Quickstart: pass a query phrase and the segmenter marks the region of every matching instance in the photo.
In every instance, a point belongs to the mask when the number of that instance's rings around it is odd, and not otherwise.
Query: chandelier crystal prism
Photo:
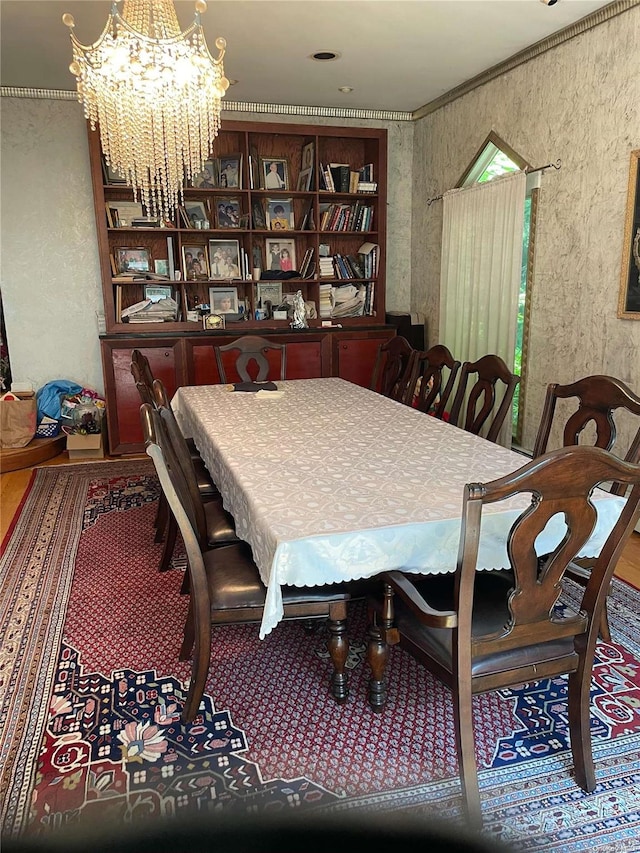
[[[62,20],[71,30],[73,60],[69,67],[77,82],[78,99],[93,130],[99,127],[102,148],[107,164],[120,174],[134,190],[134,197],[142,201],[149,215],[169,220],[175,207],[182,202],[185,181],[191,181],[211,154],[212,144],[220,129],[221,101],[229,85],[222,66],[227,41],[221,37],[216,40],[217,59],[208,51],[200,16],[207,9],[205,0],[196,0],[194,21],[185,31],[181,31],[172,0],[125,0],[121,15],[116,0],[113,4],[104,30],[94,45],[80,44],[73,31],[75,24],[72,14],[65,14]]]

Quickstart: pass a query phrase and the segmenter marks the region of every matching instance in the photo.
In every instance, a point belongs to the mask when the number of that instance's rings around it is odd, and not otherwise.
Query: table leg
[[[369,695],[368,700],[373,712],[383,712],[387,696],[385,676],[385,672],[389,654],[389,647],[384,637],[384,630],[374,622],[369,626],[369,637],[367,647],[367,662],[371,670],[371,677],[369,681]]]
[[[338,704],[343,704],[348,699],[348,676],[346,672],[346,663],[349,647],[347,633],[347,619],[328,619],[328,626],[329,635],[328,644],[328,649],[334,667],[334,671],[331,678],[331,693]]]

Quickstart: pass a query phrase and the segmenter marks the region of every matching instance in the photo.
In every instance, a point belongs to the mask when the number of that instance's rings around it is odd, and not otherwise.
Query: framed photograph
[[[213,189],[217,186],[218,180],[218,165],[215,159],[205,161],[202,171],[195,176],[194,175],[193,184],[194,188],[207,189]]]
[[[108,204],[113,218],[115,214],[114,227],[126,228],[131,226],[132,221],[143,217],[143,211],[142,204],[138,202],[128,201],[113,201]]]
[[[238,197],[224,198],[218,197],[215,201],[215,219],[217,228],[239,228],[241,224],[241,203]]]
[[[211,279],[216,280],[220,280],[238,278],[240,274],[240,249],[238,240],[215,240],[211,239],[209,243],[210,275]],[[237,295],[236,297],[236,310],[237,308]]]
[[[239,308],[237,291],[235,287],[224,288],[214,287],[209,288],[209,303],[211,308],[211,312],[224,315],[227,314],[238,314]]]
[[[273,307],[279,306],[282,302],[282,281],[261,281],[256,284],[256,301],[264,307],[266,301],[269,301]]]
[[[266,201],[266,216],[268,227],[272,230],[290,230],[294,228],[293,200],[291,198],[279,199],[272,199],[268,198]]]
[[[169,263],[168,259],[158,259],[154,261],[154,272],[158,275],[163,275],[169,277]]]
[[[314,165],[315,153],[315,143],[312,141],[303,146],[301,160],[301,170],[304,171],[308,169],[312,169]]]
[[[264,209],[260,200],[256,199],[252,203],[252,207],[253,229],[266,229],[267,227]]]
[[[166,298],[173,298],[173,288],[169,285],[146,285],[144,288],[144,298],[149,299],[154,303]]]
[[[265,241],[266,265],[266,269],[273,271],[279,271],[288,272],[296,269],[295,241],[291,239],[275,239],[267,238]]]
[[[209,277],[209,266],[206,247],[201,245],[184,245],[182,248],[183,270],[183,280],[207,280]]]
[[[109,165],[106,162],[103,157],[102,162],[104,182],[107,184],[125,184],[127,179]]]
[[[314,168],[310,167],[305,169],[299,173],[297,187],[297,191],[309,191],[311,187],[311,182]]]
[[[119,274],[126,273],[139,273],[137,274],[150,273],[152,270],[152,263],[149,249],[144,247],[118,247],[115,249],[116,255],[116,266]]]
[[[202,320],[203,322],[203,328],[206,330],[216,330],[225,329],[225,316],[220,313],[211,313],[203,316]]]
[[[622,262],[620,291],[617,318],[640,320],[640,149],[631,152],[630,172],[629,173]]]
[[[222,188],[242,188],[242,155],[238,153],[222,156],[218,158],[218,186]]]
[[[285,190],[290,188],[288,162],[286,158],[262,158],[262,173],[264,189]]]
[[[184,207],[191,227],[200,229],[209,227],[209,214],[206,204],[202,201],[196,201],[185,199]]]

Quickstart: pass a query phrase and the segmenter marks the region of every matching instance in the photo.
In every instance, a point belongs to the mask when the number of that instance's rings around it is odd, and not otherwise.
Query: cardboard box
[[[70,460],[97,458],[104,458],[104,431],[98,434],[83,435],[79,434],[75,434],[67,435],[67,449]]]

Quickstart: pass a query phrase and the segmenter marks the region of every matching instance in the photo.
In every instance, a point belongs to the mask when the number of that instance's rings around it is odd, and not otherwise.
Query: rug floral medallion
[[[285,623],[261,642],[255,625],[214,629],[208,688],[195,722],[184,728],[179,719],[191,668],[177,659],[188,601],[180,593],[185,560],[178,547],[171,572],[158,573],[161,545],[154,543],[154,522],[159,488],[151,464],[139,461],[41,468],[5,547],[2,562],[0,681],[0,792],[4,834],[45,835],[60,827],[88,822],[132,823],[153,817],[220,812],[241,815],[307,810],[313,813],[404,811],[413,815],[461,821],[461,805],[449,692],[398,648],[391,651],[388,704],[383,714],[373,714],[366,703],[368,670],[364,659],[366,624],[364,607],[356,602],[350,618],[350,698],[338,707],[328,693],[330,666],[322,631],[311,636],[295,623]],[[640,851],[640,608],[640,592],[616,580],[610,602],[613,643],[598,645],[592,685],[592,730],[598,787],[590,796],[574,785],[569,744],[565,678],[550,679],[474,698],[476,745],[486,835],[507,843],[515,850]]]

